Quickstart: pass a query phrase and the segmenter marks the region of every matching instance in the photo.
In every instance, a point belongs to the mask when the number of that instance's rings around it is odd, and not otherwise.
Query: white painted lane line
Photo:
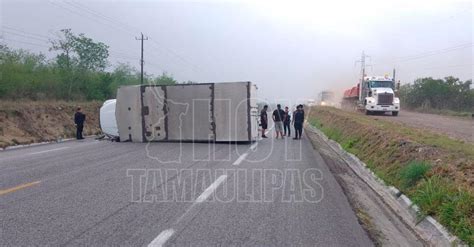
[[[59,148],[53,149],[42,151],[30,153],[28,154],[32,155],[44,153],[55,151],[64,150],[64,149],[68,149],[70,147],[63,147]]]
[[[150,247],[159,247],[163,246],[170,237],[174,234],[174,230],[172,229],[168,229],[163,231],[147,246]]]
[[[250,148],[251,150],[255,150],[258,144],[258,142],[255,142]]]
[[[219,186],[221,184],[227,179],[227,175],[222,175],[216,179],[195,201],[191,206],[191,207],[187,209],[185,213],[178,219],[174,225],[179,228],[178,224],[179,224],[182,219],[199,203],[201,203],[207,200],[207,199]],[[158,247],[163,246],[170,237],[175,233],[174,229],[170,228],[170,229],[165,230],[158,235],[148,246],[149,247]]]
[[[232,164],[234,165],[238,165],[248,156],[248,152],[247,152],[243,154]]]
[[[265,132],[265,136],[266,135],[274,128],[274,124],[272,127]]]
[[[217,180],[212,183],[196,200],[195,202],[198,203],[204,202],[218,187],[221,183],[222,183],[227,179],[227,175],[221,175],[221,176],[217,178]]]

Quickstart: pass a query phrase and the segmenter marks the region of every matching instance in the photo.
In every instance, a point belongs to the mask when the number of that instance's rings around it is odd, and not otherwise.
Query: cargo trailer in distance
[[[231,82],[229,83],[209,83],[165,85],[145,85],[123,86],[118,89],[115,110],[115,115],[120,141],[144,142],[157,141],[217,142],[252,142],[258,139],[258,124],[259,112],[257,107],[256,86],[250,82]]]

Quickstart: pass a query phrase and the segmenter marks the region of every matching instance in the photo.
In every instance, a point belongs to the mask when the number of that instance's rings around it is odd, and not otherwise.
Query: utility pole
[[[148,37],[145,38],[143,34],[144,33],[141,33],[141,37],[139,38],[135,37],[137,38],[134,39],[142,41],[141,42],[141,57],[140,61],[141,69],[141,84],[143,84],[143,80],[144,70],[143,71],[144,63],[144,56],[143,58],[144,52],[144,40],[148,40]]]
[[[370,58],[370,57],[366,55],[364,51],[363,51],[361,56],[361,60],[355,62],[357,63],[361,63],[361,80],[359,86],[359,101],[363,101],[361,100],[366,97],[362,94],[365,93],[365,86],[364,82],[366,65],[366,58]]]

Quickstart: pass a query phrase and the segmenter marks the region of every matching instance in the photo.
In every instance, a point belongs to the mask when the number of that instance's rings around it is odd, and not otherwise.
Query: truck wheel
[[[366,110],[365,113],[367,115],[372,115],[372,111],[368,110]]]
[[[393,111],[392,114],[392,116],[398,116],[399,111],[398,113],[398,111]]]

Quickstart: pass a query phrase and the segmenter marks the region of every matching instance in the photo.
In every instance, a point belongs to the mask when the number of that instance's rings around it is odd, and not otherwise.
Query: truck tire
[[[368,110],[365,110],[365,114],[368,115],[372,115],[372,111]]]
[[[392,116],[398,116],[399,111],[398,113],[398,111],[393,111],[392,114]]]

